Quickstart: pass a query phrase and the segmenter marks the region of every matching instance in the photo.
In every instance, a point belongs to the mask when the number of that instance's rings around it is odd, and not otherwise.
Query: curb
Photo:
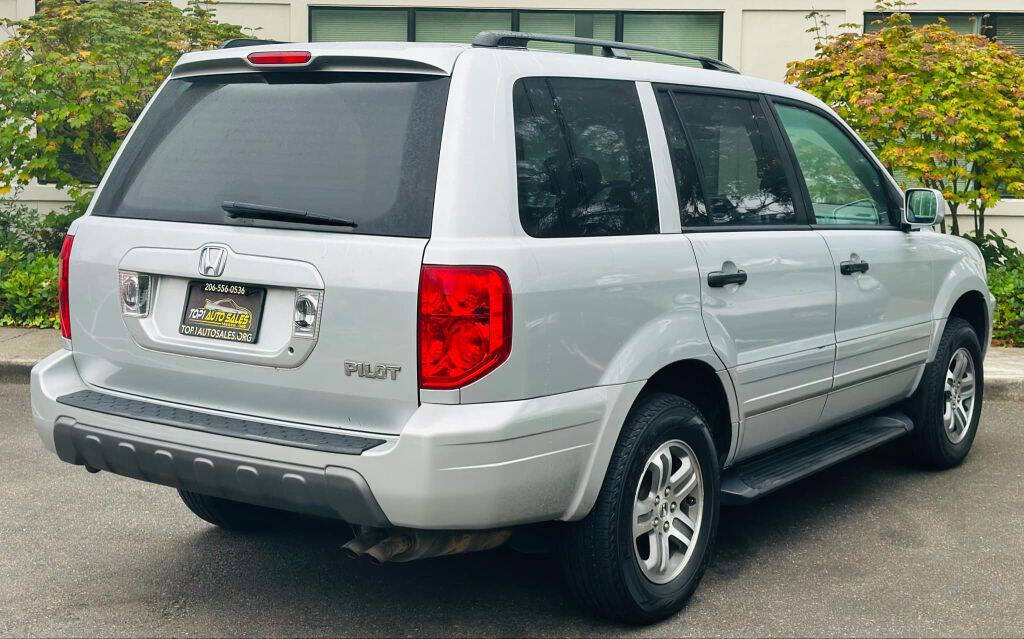
[[[1020,401],[1024,401],[1024,378],[992,377],[987,377],[984,381],[984,399]]]
[[[0,359],[0,383],[27,383],[30,378],[30,373],[32,368],[38,361],[36,360],[17,358],[19,359]]]

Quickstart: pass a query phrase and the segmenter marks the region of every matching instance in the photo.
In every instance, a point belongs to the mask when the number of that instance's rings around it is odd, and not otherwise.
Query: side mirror
[[[941,223],[944,219],[948,206],[941,192],[935,189],[921,188],[912,188],[905,191],[905,204],[903,212],[903,225],[908,230],[915,228],[929,227]]]

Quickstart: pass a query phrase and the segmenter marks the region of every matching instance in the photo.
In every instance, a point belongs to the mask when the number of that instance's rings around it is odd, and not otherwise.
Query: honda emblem
[[[199,261],[199,274],[206,277],[219,277],[223,272],[226,263],[227,251],[224,247],[214,246],[207,246],[202,248]]]

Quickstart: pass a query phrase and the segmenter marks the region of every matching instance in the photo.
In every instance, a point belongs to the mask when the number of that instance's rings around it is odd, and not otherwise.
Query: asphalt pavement
[[[615,636],[1022,636],[1024,625],[1024,403],[988,401],[973,452],[962,467],[938,474],[908,467],[892,450],[878,451],[840,465],[747,507],[724,509],[716,558],[687,609],[667,622],[644,628],[621,627],[589,618],[566,602],[556,564],[544,556],[526,556],[503,550],[377,568],[341,556],[344,527],[310,519],[250,537],[221,531],[190,515],[173,490],[64,464],[44,450],[31,423],[26,384],[0,385],[0,636],[222,636],[226,635]]]

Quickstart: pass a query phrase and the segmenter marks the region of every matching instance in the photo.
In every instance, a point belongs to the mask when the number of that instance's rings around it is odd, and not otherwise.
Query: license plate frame
[[[183,310],[179,326],[179,333],[186,336],[225,341],[242,344],[257,344],[267,289],[263,287],[240,283],[203,280],[190,280],[187,285]]]

